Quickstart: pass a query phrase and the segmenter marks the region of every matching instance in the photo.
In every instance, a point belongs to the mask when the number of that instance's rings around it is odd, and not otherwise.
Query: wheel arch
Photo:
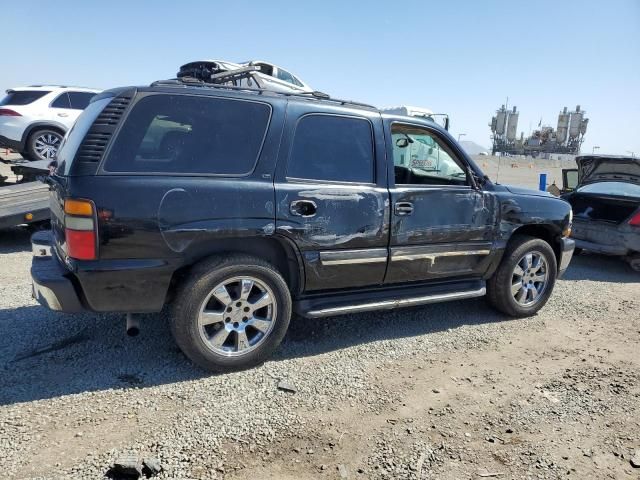
[[[242,254],[256,257],[268,262],[278,270],[288,285],[291,293],[294,297],[304,289],[304,269],[301,256],[294,244],[287,238],[276,235],[270,237],[248,237],[228,238],[215,240],[208,245],[207,252],[192,259],[184,266],[175,271],[172,277],[170,287],[170,300],[176,287],[185,276],[189,275],[193,268],[213,257],[223,255]]]
[[[513,239],[515,235],[526,235],[541,239],[548,243],[554,252],[558,266],[560,261],[562,252],[560,242],[561,235],[554,226],[546,224],[527,224],[519,227],[513,231],[508,243]]]
[[[28,126],[23,133],[21,142],[25,150],[27,147],[27,142],[31,134],[35,131],[42,129],[50,129],[60,132],[63,136],[67,133],[67,128],[60,124],[56,122],[51,122],[44,121],[32,123]]]

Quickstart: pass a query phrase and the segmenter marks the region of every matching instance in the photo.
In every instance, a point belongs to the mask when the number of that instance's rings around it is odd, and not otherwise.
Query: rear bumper
[[[31,272],[33,291],[33,297],[42,305],[52,310],[69,313],[77,313],[85,310],[71,279],[71,274],[58,259],[55,253],[51,254],[51,244],[46,232],[37,232],[32,238],[32,248],[34,255],[32,261]]]
[[[120,260],[71,261],[69,267],[59,259],[53,247],[51,231],[42,231],[31,236],[33,256],[31,271],[34,298],[41,304],[53,310],[69,313],[85,311],[135,313],[159,312],[165,304],[168,289],[173,273],[177,267],[165,261],[132,259]]]
[[[574,240],[570,238],[560,238],[560,257],[558,260],[558,278],[561,278],[568,267],[572,258],[576,244]]]

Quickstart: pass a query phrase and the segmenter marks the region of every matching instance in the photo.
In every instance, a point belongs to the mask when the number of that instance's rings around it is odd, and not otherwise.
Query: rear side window
[[[51,92],[49,91],[10,91],[0,102],[0,106],[11,105],[27,105],[34,102],[39,99]]]
[[[65,92],[61,94],[49,105],[53,108],[58,108],[69,109],[72,107],[71,106],[67,92]]]
[[[262,103],[227,99],[180,95],[155,95],[140,99],[128,116],[106,160],[104,170],[110,172],[242,175],[250,173],[255,166],[267,129],[271,112],[270,106]]]
[[[68,94],[70,104],[72,109],[76,109],[83,110],[88,106],[90,101],[95,95],[95,93],[87,92],[79,92],[69,91]]]
[[[374,154],[371,123],[365,119],[317,114],[304,116],[300,119],[296,128],[291,152],[287,170],[287,176],[295,178],[362,183],[374,183]]]

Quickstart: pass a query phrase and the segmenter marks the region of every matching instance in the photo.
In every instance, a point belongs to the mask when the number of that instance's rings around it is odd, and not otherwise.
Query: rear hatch
[[[135,91],[131,89],[120,89],[104,92],[94,97],[90,103],[64,138],[56,160],[57,164],[54,174],[49,177],[50,190],[51,222],[56,250],[61,259],[67,260],[69,256],[82,259],[97,258],[97,212],[91,201],[84,196],[85,205],[68,203],[65,209],[65,203],[71,196],[78,200],[73,187],[79,183],[82,177],[95,175],[99,164],[110,140]],[[80,256],[69,255],[74,248],[74,240],[82,239],[85,244],[80,246]],[[93,241],[93,257],[89,246],[86,241]]]
[[[616,225],[633,219],[636,212],[640,206],[640,159],[631,157],[586,155],[575,158],[578,166],[578,182],[576,190],[569,197],[576,221],[596,221]]]
[[[609,156],[586,155],[576,157],[576,162],[578,166],[578,187],[591,183],[608,181],[613,182],[623,182],[640,185],[640,158],[621,156]]]

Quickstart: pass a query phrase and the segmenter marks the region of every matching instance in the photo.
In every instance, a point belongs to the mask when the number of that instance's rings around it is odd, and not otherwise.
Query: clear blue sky
[[[640,152],[640,0],[576,1],[417,1],[397,2],[326,0],[319,2],[241,1],[118,1],[29,1],[5,0],[0,6],[2,24],[0,88],[47,82],[92,86],[103,88],[144,83],[175,76],[178,66],[194,59],[267,60],[292,70],[313,87],[333,95],[385,106],[405,104],[424,106],[451,114],[453,134],[466,133],[467,139],[489,146],[489,118],[506,98],[521,111],[518,131],[536,127],[540,119],[555,126],[558,110],[580,104],[590,120],[583,152],[597,144],[601,153]]]

